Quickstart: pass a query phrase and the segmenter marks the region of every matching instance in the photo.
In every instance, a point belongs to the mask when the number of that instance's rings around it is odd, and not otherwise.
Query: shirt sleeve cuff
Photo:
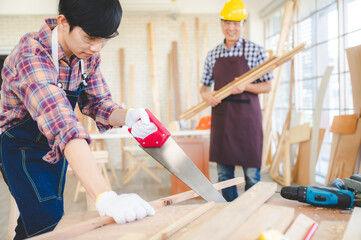
[[[42,159],[50,163],[55,163],[59,161],[60,159],[64,157],[64,150],[66,145],[70,140],[75,139],[84,139],[86,140],[89,145],[91,141],[91,140],[90,136],[81,124],[80,122],[75,122],[74,124],[70,124],[59,132],[52,144],[50,143],[51,151],[48,152]]]
[[[113,128],[114,127],[109,124],[109,118],[110,116],[114,110],[122,109],[122,107],[118,105],[114,105],[104,108],[98,113],[101,117],[97,117],[96,121],[96,125],[100,133],[102,133]]]

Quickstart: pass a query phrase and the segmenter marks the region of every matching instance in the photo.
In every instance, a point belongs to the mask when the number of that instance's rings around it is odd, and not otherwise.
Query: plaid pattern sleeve
[[[57,74],[50,60],[45,57],[37,56],[28,56],[24,55],[18,59],[16,68],[18,71],[19,81],[13,81],[10,87],[14,92],[20,101],[16,103],[11,103],[12,99],[9,99],[9,104],[21,105],[21,101],[27,110],[35,121],[37,121],[39,129],[47,139],[52,150],[45,155],[43,159],[51,163],[56,163],[60,158],[64,156],[64,150],[65,146],[71,139],[80,138],[86,139],[90,144],[90,137],[78,120],[66,96],[65,92],[56,85]]]
[[[82,113],[92,118],[96,121],[96,125],[100,132],[108,131],[111,127],[109,124],[109,117],[112,112],[117,109],[121,109],[121,107],[112,100],[111,94],[109,88],[104,79],[99,67],[101,60],[100,56],[97,56],[95,66],[91,66],[92,72],[89,73],[90,78],[87,82],[88,86],[84,90],[79,99],[79,106]]]
[[[243,52],[242,39],[241,37],[236,44],[229,51],[226,47],[224,43],[220,44],[208,53],[205,64],[203,75],[201,81],[202,84],[207,86],[212,85],[214,81],[212,72],[217,59],[220,57],[224,57],[241,56]],[[255,68],[262,63],[267,60],[267,57],[264,49],[260,46],[244,38],[245,42],[245,57],[250,68],[251,69]],[[254,81],[254,83],[263,82],[274,78],[271,71],[260,78]]]

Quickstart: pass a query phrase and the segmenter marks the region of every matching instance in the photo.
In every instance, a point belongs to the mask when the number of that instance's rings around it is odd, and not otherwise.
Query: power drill
[[[354,203],[354,195],[352,191],[341,189],[323,187],[303,186],[296,187],[288,186],[281,189],[281,196],[287,199],[296,200],[310,204],[314,206],[335,208],[346,209],[351,208]]]

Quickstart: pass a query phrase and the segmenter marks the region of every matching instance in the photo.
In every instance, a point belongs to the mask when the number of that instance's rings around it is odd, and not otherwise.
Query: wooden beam
[[[130,96],[129,105],[130,107],[134,107],[134,64],[131,64],[130,67],[130,81],[129,85],[130,83],[129,91],[130,95],[129,98]]]
[[[149,50],[150,62],[151,73],[152,85],[152,93],[153,107],[152,111],[155,116],[161,121],[160,111],[159,98],[159,87],[157,78],[156,73],[156,67],[154,49],[154,44],[155,46],[154,39],[154,31],[153,22],[151,22],[147,24],[148,32]]]
[[[219,212],[207,221],[192,231],[186,234],[182,239],[210,239],[215,240],[222,239],[222,240],[227,238],[257,210],[258,208],[274,194],[277,188],[277,184],[269,182],[258,182],[257,184],[241,195],[235,200],[225,207]],[[225,221],[228,219],[230,221]]]
[[[344,115],[334,116],[334,117],[330,130],[330,132],[340,134],[351,134],[355,133],[357,122],[357,114],[352,114],[354,115]]]
[[[182,33],[183,45],[184,63],[184,69],[186,88],[186,100],[187,108],[190,108],[191,106],[191,95],[190,84],[189,67],[188,65],[189,61],[188,56],[187,37],[186,30],[186,26],[185,22],[182,22]]]
[[[342,239],[344,240],[357,239],[361,239],[361,230],[360,226],[361,218],[361,208],[357,207],[354,207],[351,217],[347,225],[347,226],[346,230]]]
[[[294,216],[295,209],[290,207],[276,206],[275,205],[263,204],[247,221],[238,227],[236,231],[232,233],[232,235],[226,240],[239,240],[241,235],[243,239],[255,239],[259,236],[260,232],[264,231],[268,229],[272,229],[276,230],[280,232],[284,232],[286,230],[293,220]]]
[[[172,63],[173,65],[172,53],[171,51],[168,55],[168,124],[172,123],[173,121],[173,107],[172,105],[174,101],[172,99],[173,93],[172,95],[173,87],[173,74],[172,72],[173,68]]]
[[[178,55],[177,42],[175,41],[173,42],[172,43],[172,55],[173,61],[172,65],[173,69],[172,68],[173,78],[174,83],[173,86],[174,92],[175,112],[175,120],[179,120],[179,117],[182,111],[181,100],[180,88],[179,79],[178,59]]]
[[[195,22],[195,27],[196,45],[196,77],[197,85],[196,83],[197,89],[197,101],[200,102],[201,98],[199,89],[200,85],[200,79],[201,81],[200,74],[200,41],[199,24],[199,19],[200,18],[196,17]]]
[[[316,165],[318,157],[318,146],[319,132],[321,117],[323,103],[329,80],[332,73],[333,67],[334,66],[330,66],[326,68],[326,69],[319,88],[316,100],[316,103],[313,115],[313,123],[312,134],[310,154],[309,171],[309,181],[310,185],[315,185]]]
[[[120,74],[120,103],[123,107],[125,104],[125,88],[126,90],[125,81],[125,63],[124,48],[120,48],[119,52],[120,66],[119,64]]]
[[[348,62],[350,72],[352,91],[353,98],[354,112],[359,116],[361,113],[361,67],[360,69],[361,63],[361,45],[358,45],[358,46],[346,49],[346,51]]]
[[[60,240],[74,237],[79,235],[93,230],[109,224],[113,224],[114,222],[113,218],[106,216],[91,219],[71,226],[66,228],[47,233],[31,238],[35,240]],[[167,206],[172,204],[181,202],[199,196],[198,194],[191,190],[186,192],[163,198],[150,202],[151,205],[156,209]],[[219,190],[225,188],[239,184],[244,183],[244,178],[238,177],[240,178],[236,178],[214,184],[214,187]]]
[[[195,210],[189,213],[180,219],[170,225],[153,236],[148,239],[150,240],[160,240],[167,239],[176,232],[190,223],[209,210],[215,206],[215,202],[209,202],[207,203],[202,205]]]
[[[304,240],[309,230],[312,226],[316,222],[312,219],[303,214],[299,214],[290,227],[287,231],[285,235],[285,236],[287,239],[298,240]]]

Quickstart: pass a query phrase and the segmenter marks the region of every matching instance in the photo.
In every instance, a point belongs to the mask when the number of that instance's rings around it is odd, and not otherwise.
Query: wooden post
[[[172,105],[173,103],[172,99],[173,93],[172,95],[173,87],[173,74],[172,72],[173,68],[173,64],[172,53],[171,51],[168,55],[168,123],[172,123],[173,121],[173,109]]]
[[[182,22],[182,31],[183,45],[184,61],[185,73],[184,71],[185,76],[186,88],[186,98],[187,108],[189,108],[191,107],[191,103],[190,84],[189,70],[188,63],[188,55],[187,42],[186,27],[185,22]]]
[[[200,43],[199,26],[199,19],[200,18],[196,17],[195,26],[196,44],[196,77],[197,85],[196,83],[197,89],[197,99],[199,103],[201,98],[200,96],[200,93],[199,88],[200,84],[199,83],[201,79],[200,78]]]
[[[153,110],[153,114],[161,121],[160,111],[159,98],[159,93],[158,88],[159,90],[158,82],[156,76],[156,68],[154,52],[154,32],[153,23],[151,22],[147,24],[148,30],[149,50],[150,62],[151,72],[152,86]]]
[[[120,60],[120,103],[123,107],[125,103],[125,88],[126,90],[125,83],[125,69],[124,52],[124,48],[120,48],[119,52]]]
[[[178,60],[178,55],[177,42],[173,41],[175,42],[172,42],[172,56],[173,60],[172,67],[173,79],[174,83],[173,86],[174,92],[175,112],[175,120],[179,120],[179,116],[180,116],[182,112],[181,99],[180,89],[179,80]]]

